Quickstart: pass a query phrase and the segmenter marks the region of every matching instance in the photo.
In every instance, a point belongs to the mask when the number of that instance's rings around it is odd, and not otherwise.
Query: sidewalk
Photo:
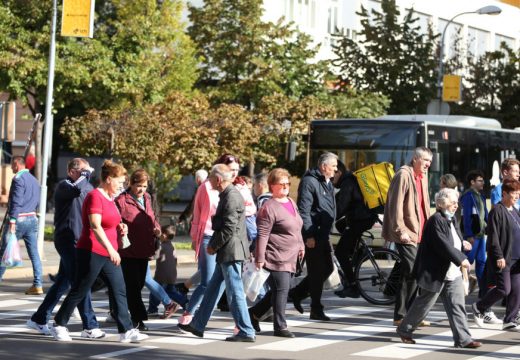
[[[55,249],[53,241],[44,241],[44,253],[42,257],[42,264],[44,281],[47,281],[47,274],[50,273],[55,274],[58,270],[60,257]],[[2,279],[32,278],[33,276],[32,265],[27,255],[24,242],[20,240],[20,244],[23,260],[23,265],[19,267],[7,269]],[[178,265],[195,264],[195,253],[191,250],[177,250]],[[188,236],[180,236],[176,238],[176,242],[185,242],[190,241]],[[150,261],[150,265],[153,271],[155,267],[155,261]]]

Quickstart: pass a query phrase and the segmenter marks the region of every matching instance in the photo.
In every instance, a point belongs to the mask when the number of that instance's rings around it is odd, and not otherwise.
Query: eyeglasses
[[[278,185],[284,187],[288,187],[292,184],[289,182],[285,183],[281,183],[273,184],[274,185]]]

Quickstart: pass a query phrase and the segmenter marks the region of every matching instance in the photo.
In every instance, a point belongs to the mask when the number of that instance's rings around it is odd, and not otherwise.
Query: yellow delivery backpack
[[[383,162],[378,164],[374,164],[361,168],[353,173],[356,177],[365,202],[368,208],[382,214],[387,199],[387,195],[390,183],[394,175],[393,165],[387,162]]]

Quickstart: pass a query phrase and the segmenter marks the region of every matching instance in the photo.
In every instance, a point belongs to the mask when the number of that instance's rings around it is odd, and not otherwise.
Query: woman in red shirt
[[[66,326],[74,309],[85,296],[92,286],[99,274],[107,282],[111,297],[114,301],[114,313],[118,328],[120,342],[137,342],[145,339],[149,336],[140,333],[138,329],[134,329],[128,311],[123,274],[120,266],[121,260],[118,250],[120,237],[127,234],[127,226],[121,222],[121,217],[113,199],[124,187],[127,172],[124,167],[109,160],[105,160],[101,169],[101,181],[99,187],[91,191],[85,198],[82,209],[82,220],[83,226],[81,235],[76,246],[76,256],[77,268],[76,279],[54,319],[54,324],[50,330],[54,338],[59,341],[72,341]]]

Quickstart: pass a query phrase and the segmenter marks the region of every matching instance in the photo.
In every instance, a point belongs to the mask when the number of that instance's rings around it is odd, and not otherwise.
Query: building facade
[[[502,8],[502,13],[496,16],[469,14],[458,17],[446,30],[445,54],[449,57],[453,50],[452,46],[459,33],[470,54],[474,56],[480,56],[486,52],[498,49],[502,40],[512,48],[517,50],[520,46],[520,0],[497,1],[483,0],[395,0],[402,17],[413,7],[419,21],[420,28],[426,30],[430,23],[434,31],[441,33],[450,19],[457,14],[464,12],[471,12],[488,5],[494,5]],[[332,35],[339,32],[355,40],[361,28],[360,17],[356,14],[362,6],[368,10],[381,10],[381,0],[264,0],[264,20],[276,22],[282,15],[288,21],[293,21],[300,30],[311,35],[315,43],[321,45],[318,59],[333,59],[332,45],[334,40]]]

